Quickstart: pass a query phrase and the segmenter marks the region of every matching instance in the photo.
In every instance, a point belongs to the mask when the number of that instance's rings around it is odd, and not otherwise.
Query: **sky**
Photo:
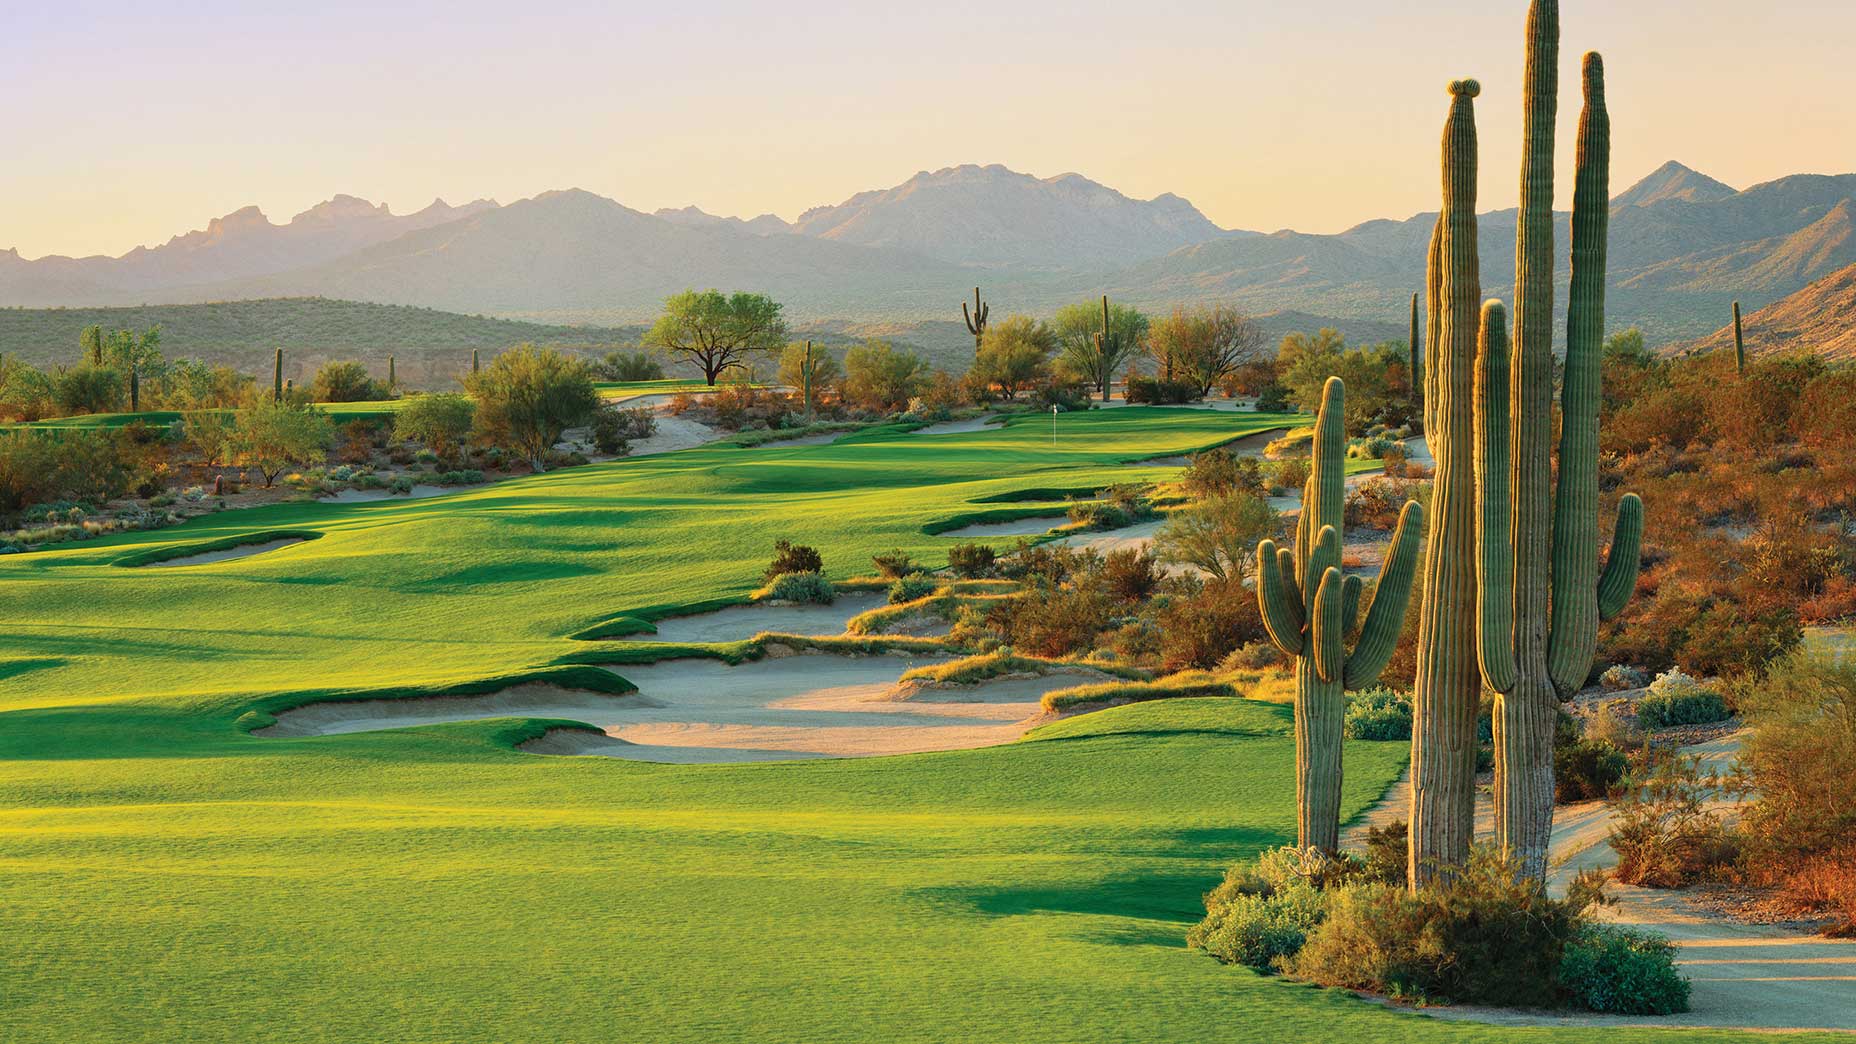
[[[0,129],[0,243],[25,255],[123,253],[255,203],[277,222],[343,191],[410,212],[437,198],[512,201],[554,188],[581,187],[642,210],[694,204],[713,213],[784,216],[955,163],[998,163],[1044,177],[1073,170],[1141,199],[1174,191],[1226,227],[1334,232],[1375,217],[1402,218],[1437,206],[1437,145],[1452,77],[1481,79],[1482,208],[1512,206],[1516,197],[1524,0],[1194,0],[906,3],[713,0],[348,2],[1,0],[0,87],[8,115]],[[1561,159],[1569,172],[1578,108],[1578,56],[1595,47],[1606,55],[1613,126],[1613,191],[1673,158],[1739,188],[1792,173],[1856,171],[1856,94],[1846,83],[1856,6],[1842,0],[1562,0]]]

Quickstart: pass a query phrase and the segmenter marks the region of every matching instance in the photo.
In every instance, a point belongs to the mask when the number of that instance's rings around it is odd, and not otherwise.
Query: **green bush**
[[[1559,968],[1560,983],[1575,1004],[1596,1012],[1630,1015],[1666,1015],[1689,1010],[1690,983],[1675,968],[1676,947],[1664,936],[1614,925],[1589,925],[1567,944]]]
[[[890,604],[902,604],[919,600],[933,593],[938,585],[932,577],[922,573],[912,573],[898,578],[892,583],[888,591],[888,600]]]
[[[1556,746],[1554,752],[1554,772],[1555,802],[1562,803],[1608,798],[1623,785],[1629,771],[1629,759],[1625,752],[1606,740],[1579,738],[1570,743]]]
[[[1279,413],[1292,411],[1293,407],[1289,400],[1287,391],[1281,384],[1271,383],[1263,388],[1258,397],[1255,408],[1258,412]]]
[[[897,579],[907,576],[916,570],[910,555],[899,549],[888,552],[872,556],[873,563],[881,576],[891,579]]]
[[[1640,727],[1652,730],[1692,724],[1706,724],[1726,720],[1732,713],[1722,696],[1681,671],[1673,669],[1657,677],[1649,686],[1648,695],[1636,706]]]
[[[594,412],[591,425],[591,435],[595,446],[601,453],[621,456],[630,452],[632,442],[648,438],[656,433],[657,422],[654,414],[647,408],[624,409],[607,403]]]
[[[835,599],[835,588],[820,572],[812,571],[784,573],[775,576],[760,593],[765,599],[804,603],[831,604]]]
[[[1291,846],[1267,851],[1252,862],[1242,862],[1230,868],[1221,884],[1205,897],[1206,917],[1188,933],[1188,943],[1227,964],[1242,964],[1260,971],[1280,970],[1283,963],[1293,957],[1326,916],[1325,890],[1362,878],[1366,865],[1351,855],[1328,856],[1314,849],[1302,850]]]
[[[1146,404],[1165,405],[1189,403],[1201,397],[1198,387],[1190,383],[1174,381],[1162,381],[1151,378],[1136,376],[1126,382],[1125,397],[1128,404]]]
[[[950,568],[960,577],[971,579],[987,576],[991,573],[996,559],[996,553],[991,546],[974,543],[953,546],[949,550],[948,555]]]
[[[1413,713],[1411,700],[1408,694],[1386,687],[1347,693],[1347,707],[1343,732],[1348,739],[1385,741],[1396,740],[1410,740],[1412,731]]]
[[[822,573],[822,559],[818,551],[810,546],[793,544],[783,538],[775,541],[775,557],[764,573],[764,580],[770,583],[783,574]]]
[[[1565,900],[1550,899],[1540,885],[1523,878],[1493,850],[1477,848],[1460,874],[1450,883],[1412,893],[1399,884],[1371,882],[1346,884],[1329,892],[1326,916],[1296,955],[1282,963],[1289,973],[1322,985],[1368,990],[1402,998],[1521,1007],[1552,1007],[1562,1002],[1557,975],[1567,946],[1589,923],[1586,910],[1597,898],[1597,888],[1584,878],[1576,883]]]

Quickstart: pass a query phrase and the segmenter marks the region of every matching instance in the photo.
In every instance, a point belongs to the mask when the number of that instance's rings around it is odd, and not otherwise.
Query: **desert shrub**
[[[1660,675],[1650,684],[1648,694],[1637,705],[1638,722],[1645,729],[1654,730],[1683,725],[1712,723],[1725,720],[1732,714],[1722,696],[1681,671],[1672,669]]]
[[[1265,499],[1251,493],[1237,492],[1225,496],[1198,501],[1172,512],[1154,539],[1155,551],[1162,562],[1194,567],[1216,578],[1242,578],[1259,541],[1276,533],[1279,523],[1278,515]]]
[[[1615,877],[1622,882],[1656,888],[1676,888],[1711,875],[1734,858],[1735,850],[1718,814],[1708,808],[1708,802],[1715,796],[1718,780],[1702,772],[1699,758],[1662,757],[1643,781],[1630,787],[1613,804],[1613,824],[1608,837],[1619,859]]]
[[[1241,964],[1260,971],[1274,971],[1279,963],[1300,951],[1308,937],[1326,915],[1326,901],[1321,892],[1304,882],[1263,894],[1242,890],[1250,882],[1241,878],[1236,887],[1228,876],[1224,885],[1206,897],[1207,916],[1188,936],[1189,944],[1202,949],[1225,964]]]
[[[314,377],[310,394],[316,402],[352,402],[388,399],[390,393],[383,383],[374,381],[369,375],[365,364],[358,361],[330,361],[321,366]]]
[[[1260,463],[1254,457],[1237,457],[1222,447],[1192,455],[1189,465],[1181,475],[1181,484],[1194,498],[1207,499],[1225,496],[1238,492],[1260,495],[1266,484]]]
[[[1258,395],[1255,409],[1259,412],[1277,413],[1290,412],[1293,408],[1289,398],[1287,389],[1279,383],[1272,382],[1262,388]]]
[[[1587,924],[1566,944],[1558,972],[1561,986],[1576,1005],[1593,1011],[1624,1015],[1666,1015],[1689,1010],[1690,983],[1676,970],[1676,947],[1664,936],[1620,926],[1605,924]]]
[[[1582,737],[1569,743],[1554,745],[1554,775],[1555,801],[1562,804],[1610,797],[1624,782],[1629,772],[1629,757],[1609,741]]]
[[[1405,998],[1529,1007],[1551,1007],[1561,1002],[1558,972],[1566,948],[1588,924],[1587,908],[1597,899],[1596,887],[1588,879],[1577,882],[1563,901],[1549,898],[1542,887],[1516,874],[1514,867],[1489,850],[1477,848],[1462,871],[1449,882],[1414,893],[1397,884],[1370,882],[1348,884],[1329,893],[1326,915],[1295,956],[1281,963],[1290,974],[1324,985],[1369,990]]]
[[[601,403],[587,363],[553,349],[538,349],[529,344],[498,354],[489,365],[467,376],[464,382],[476,405],[474,423],[481,440],[526,458],[537,470],[543,469],[546,456],[566,429],[588,422]]]
[[[474,485],[483,483],[485,479],[484,473],[476,469],[460,469],[434,474],[433,479],[435,484],[445,486]]]
[[[1608,691],[1619,691],[1644,687],[1647,683],[1643,673],[1627,665],[1618,664],[1608,667],[1602,674],[1600,680],[1601,686]]]
[[[899,549],[871,556],[878,575],[891,579],[901,578],[917,570],[909,554]]]
[[[1113,551],[1104,557],[1101,568],[1101,582],[1111,596],[1124,602],[1142,601],[1151,595],[1160,581],[1154,557],[1142,548],[1126,548]]]
[[[1343,522],[1347,527],[1362,527],[1389,531],[1395,528],[1406,501],[1419,497],[1421,484],[1412,481],[1389,477],[1377,477],[1349,489],[1344,497]]]
[[[1202,581],[1180,578],[1180,592],[1157,607],[1154,620],[1161,637],[1160,659],[1163,670],[1170,672],[1193,668],[1209,670],[1240,646],[1267,638],[1255,594],[1244,587],[1241,576],[1223,579],[1213,578]]]
[[[1040,413],[1050,413],[1054,406],[1057,412],[1072,412],[1092,409],[1094,404],[1089,388],[1079,381],[1053,379],[1034,389],[1028,400],[1029,404]]]
[[[1347,739],[1384,741],[1395,740],[1410,740],[1412,730],[1413,712],[1410,695],[1384,686],[1366,690],[1348,693],[1344,730]]]
[[[648,438],[655,434],[657,427],[655,415],[647,408],[626,409],[607,403],[593,412],[591,427],[591,433],[595,447],[602,453],[616,455],[628,453],[632,442]]]
[[[1364,876],[1366,880],[1392,885],[1402,885],[1407,879],[1409,859],[1409,826],[1405,820],[1395,820],[1383,827],[1369,827],[1365,845]]]
[[[903,604],[924,598],[936,591],[937,583],[933,578],[923,573],[913,573],[897,577],[888,590],[888,600],[890,604]]]
[[[1113,603],[1103,591],[1088,585],[1063,586],[1047,581],[1032,583],[1024,595],[999,602],[986,615],[987,626],[1015,648],[1030,655],[1054,658],[1084,652],[1094,647],[1097,636],[1109,626],[1113,613]]]
[[[927,385],[927,363],[917,354],[904,350],[898,350],[888,342],[874,339],[845,352],[842,395],[846,402],[865,410],[886,413],[900,410]]]
[[[992,547],[976,543],[955,545],[948,550],[949,566],[959,577],[971,579],[991,575],[996,559],[996,553]]]
[[[818,551],[810,546],[793,544],[783,538],[775,541],[775,556],[763,575],[765,580],[770,582],[777,576],[785,574],[822,572],[822,559]]]
[[[661,380],[665,378],[665,373],[660,362],[649,353],[642,351],[615,351],[607,353],[594,368],[596,373],[602,380],[628,382]]]
[[[1241,671],[1254,671],[1282,665],[1287,659],[1274,642],[1266,639],[1248,642],[1236,648],[1219,663],[1217,669],[1224,672]]]
[[[439,456],[450,459],[470,436],[475,412],[475,403],[468,395],[455,393],[434,393],[410,396],[394,416],[394,432],[397,437],[422,443]]]
[[[1199,388],[1187,382],[1162,380],[1138,376],[1129,378],[1125,390],[1125,399],[1130,404],[1170,405],[1187,403],[1202,397]]]
[[[822,574],[816,571],[782,573],[772,577],[760,594],[764,599],[802,603],[831,604],[835,599],[835,588]]]
[[[1308,480],[1310,473],[1309,461],[1297,456],[1275,462],[1274,473],[1276,485],[1293,494],[1299,493]]]

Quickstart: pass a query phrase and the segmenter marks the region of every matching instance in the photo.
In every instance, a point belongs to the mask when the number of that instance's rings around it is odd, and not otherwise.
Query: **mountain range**
[[[1748,354],[1754,356],[1807,348],[1830,360],[1856,360],[1856,264],[1824,277],[1773,304],[1743,316],[1743,337]],[[1711,335],[1677,347],[1677,351],[1703,353],[1733,349],[1732,327],[1730,322]]]
[[[870,325],[940,321],[979,283],[998,313],[1038,312],[1104,292],[1149,309],[1222,298],[1258,314],[1293,314],[1312,323],[1401,330],[1409,295],[1422,286],[1424,256],[1435,214],[1368,222],[1334,235],[1223,229],[1175,194],[1139,201],[1074,173],[1042,179],[998,166],[966,165],[919,173],[901,184],[807,211],[791,224],[771,214],[745,220],[686,208],[648,214],[582,190],[553,191],[504,206],[482,200],[454,208],[440,201],[404,217],[351,196],[338,196],[279,225],[248,207],[165,243],[116,257],[23,259],[13,249],[0,254],[0,306],[87,306],[317,296],[562,322],[632,323],[650,318],[665,295],[692,285],[761,290],[784,302],[795,320]],[[1609,326],[1642,325],[1652,345],[1676,345],[1717,331],[1733,299],[1759,310],[1856,261],[1856,175],[1797,175],[1740,190],[1671,162],[1616,196],[1611,213]],[[1480,228],[1485,296],[1505,296],[1512,290],[1514,210],[1482,214]],[[1560,252],[1568,243],[1568,215],[1560,214]]]

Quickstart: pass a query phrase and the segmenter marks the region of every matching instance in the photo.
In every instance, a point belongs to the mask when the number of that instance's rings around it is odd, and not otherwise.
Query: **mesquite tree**
[[[1357,623],[1362,587],[1360,577],[1343,575],[1341,533],[1345,495],[1344,383],[1338,377],[1327,380],[1314,432],[1312,471],[1304,490],[1294,549],[1278,548],[1273,540],[1260,541],[1256,553],[1259,605],[1267,630],[1279,650],[1296,660],[1295,714],[1298,845],[1332,852],[1338,845],[1345,690],[1362,688],[1376,681],[1395,648],[1403,623],[1416,563],[1423,513],[1416,501],[1405,504],[1364,623]],[[1350,653],[1344,642],[1357,626],[1358,638]]]

